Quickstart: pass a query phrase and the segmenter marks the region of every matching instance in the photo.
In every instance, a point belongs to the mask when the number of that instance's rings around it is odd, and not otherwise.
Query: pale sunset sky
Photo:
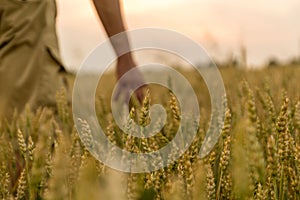
[[[241,43],[246,46],[247,50],[248,66],[260,65],[266,62],[267,58],[274,57],[284,60],[300,55],[300,0],[254,0],[250,1],[230,0],[123,0],[123,13],[128,29],[151,27],[165,28],[180,32],[190,37],[202,45],[214,59],[222,59],[239,56]],[[92,1],[76,0],[57,0],[59,11],[57,25],[60,44],[64,61],[69,69],[78,69],[80,64],[90,51],[94,49],[106,36],[102,27],[95,13]]]

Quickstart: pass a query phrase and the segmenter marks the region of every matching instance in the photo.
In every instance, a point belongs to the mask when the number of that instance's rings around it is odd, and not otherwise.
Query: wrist
[[[131,68],[135,67],[135,63],[133,59],[132,55],[129,51],[129,53],[124,54],[118,57],[117,61],[119,66],[119,64],[122,65],[124,67]]]
[[[116,71],[117,73],[117,77],[119,78],[125,74],[127,72],[133,68],[137,66],[136,65],[131,56],[126,55],[124,56],[119,57],[117,63],[117,67]]]

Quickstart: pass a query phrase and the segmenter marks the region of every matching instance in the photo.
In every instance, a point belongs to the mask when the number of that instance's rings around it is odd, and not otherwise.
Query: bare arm
[[[110,37],[117,34],[125,31],[126,29],[122,17],[120,1],[118,0],[93,0],[95,7],[104,27],[107,34]],[[128,53],[120,57],[119,57],[122,51],[126,51],[130,52],[130,47],[128,39],[126,35],[125,33],[121,39],[117,41],[115,40],[111,40],[111,42],[116,53],[119,58],[118,59],[117,74],[118,78],[125,73],[130,69],[135,66],[131,53]]]
[[[120,1],[118,0],[93,0],[95,7],[103,25],[108,36],[111,37],[126,30],[122,16]],[[118,57],[117,68],[116,73],[118,80],[128,71],[136,66],[131,53],[130,54],[130,46],[128,38],[126,34],[123,34],[122,37],[118,37],[118,40],[110,40],[115,52]],[[118,85],[117,90],[117,98],[121,93],[125,93],[125,99],[128,100],[131,89],[138,83],[144,83],[143,76],[138,70],[130,77],[124,80]],[[141,103],[144,95],[141,88],[135,92],[136,96]],[[122,52],[129,52],[123,55],[122,56]]]

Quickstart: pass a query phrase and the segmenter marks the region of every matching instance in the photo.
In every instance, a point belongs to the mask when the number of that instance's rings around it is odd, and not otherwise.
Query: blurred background
[[[300,0],[267,0],[263,1],[257,0],[249,1],[225,0],[129,0],[123,0],[124,14],[128,29],[148,27],[155,27],[171,29],[187,35],[202,45],[214,59],[218,63],[223,63],[238,64],[244,67],[253,68],[269,65],[275,65],[279,63],[292,63],[299,62],[300,54]],[[83,60],[100,42],[105,40],[106,36],[101,24],[98,20],[93,6],[90,1],[74,0],[58,0],[58,31],[62,55],[66,65],[69,70],[74,71],[79,68],[80,64]],[[145,58],[140,57],[136,59],[141,60]]]

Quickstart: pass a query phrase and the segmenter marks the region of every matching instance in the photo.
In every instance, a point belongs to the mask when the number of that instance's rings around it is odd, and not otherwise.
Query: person
[[[27,103],[34,108],[40,106],[55,106],[55,92],[67,84],[62,75],[66,71],[60,56],[57,36],[56,31],[56,18],[57,12],[55,0],[1,0],[0,3],[0,117],[10,117],[13,113],[15,109],[20,113]],[[109,38],[110,37],[126,30],[122,16],[120,0],[93,0],[95,8]],[[130,48],[128,38],[125,34],[121,41],[111,41],[113,48],[118,56],[116,74],[118,81],[126,72],[137,66],[130,52],[123,55],[120,53],[122,48]],[[135,81],[143,81],[142,75],[140,74],[130,80],[124,80],[118,84],[118,93],[125,92],[127,97],[129,91],[130,85],[134,85]],[[141,101],[143,97],[143,92],[140,87],[135,93],[136,97]]]

